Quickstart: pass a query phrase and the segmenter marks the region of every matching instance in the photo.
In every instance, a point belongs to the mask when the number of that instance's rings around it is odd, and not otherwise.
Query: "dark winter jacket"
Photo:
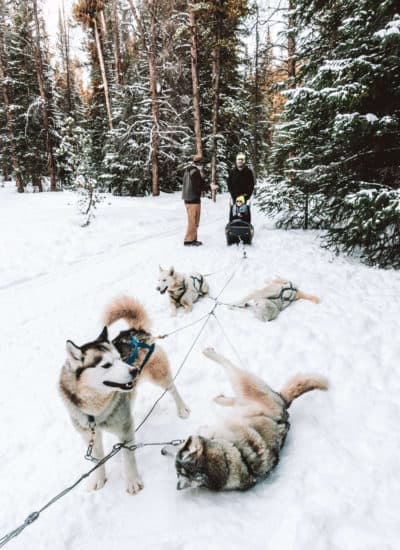
[[[236,167],[231,170],[229,174],[228,181],[228,189],[230,193],[233,200],[235,200],[237,196],[244,195],[246,200],[250,198],[253,192],[255,184],[254,177],[252,170],[245,165],[241,171]]]
[[[201,174],[199,169],[194,165],[190,165],[186,170],[183,178],[182,197],[185,203],[192,204],[199,204],[201,199],[201,195],[203,191],[209,191],[210,187],[205,181]]]

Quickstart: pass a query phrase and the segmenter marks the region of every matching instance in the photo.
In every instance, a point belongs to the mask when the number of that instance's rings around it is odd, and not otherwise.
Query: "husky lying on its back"
[[[219,404],[232,407],[233,415],[220,426],[209,430],[206,436],[190,436],[177,454],[175,463],[178,477],[177,490],[192,487],[205,487],[213,490],[244,489],[251,487],[260,479],[266,476],[278,463],[280,450],[284,443],[289,427],[287,410],[293,400],[308,391],[316,389],[327,390],[328,384],[324,378],[298,375],[290,380],[280,393],[276,393],[261,379],[236,367],[228,360],[218,354],[210,347],[203,352],[209,358],[224,366],[235,394],[235,397],[216,396],[215,401]]]
[[[181,306],[187,311],[191,311],[194,303],[202,296],[206,295],[209,290],[208,284],[203,276],[199,272],[188,274],[177,273],[173,266],[168,270],[163,270],[160,265],[159,282],[157,289],[161,294],[168,292],[171,308],[172,315],[175,315],[178,307]]]
[[[160,346],[153,348],[153,339],[149,331],[150,321],[142,305],[135,300],[125,297],[116,300],[108,306],[104,316],[105,324],[109,325],[120,319],[126,319],[129,329],[121,332],[111,343],[109,339],[107,325],[95,341],[78,346],[71,341],[67,341],[67,358],[61,372],[59,383],[59,388],[72,420],[73,425],[82,435],[87,445],[91,443],[93,447],[93,455],[98,459],[103,458],[102,430],[109,431],[116,435],[120,442],[134,443],[134,426],[131,410],[131,401],[134,397],[136,384],[139,379],[146,377],[163,388],[168,389],[175,401],[179,417],[186,418],[189,412],[173,383],[167,356]],[[122,449],[128,492],[134,494],[144,487],[137,470],[134,452]],[[106,481],[104,464],[92,473],[88,481],[88,490],[100,489]]]

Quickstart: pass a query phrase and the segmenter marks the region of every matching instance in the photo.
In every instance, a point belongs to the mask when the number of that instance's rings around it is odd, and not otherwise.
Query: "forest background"
[[[237,152],[245,151],[258,180],[257,201],[263,212],[274,217],[279,228],[321,229],[322,245],[357,255],[362,261],[382,267],[400,267],[400,137],[400,12],[396,0],[348,2],[343,0],[326,1],[286,0],[265,3],[248,0],[220,0],[196,2],[181,0],[79,0],[60,6],[55,44],[48,39],[48,5],[36,0],[0,0],[0,169],[3,181],[14,179],[17,191],[81,189],[93,205],[97,192],[136,196],[179,190],[184,169],[194,152],[204,154],[210,181],[224,189],[228,170]],[[76,35],[83,52],[77,55]]]

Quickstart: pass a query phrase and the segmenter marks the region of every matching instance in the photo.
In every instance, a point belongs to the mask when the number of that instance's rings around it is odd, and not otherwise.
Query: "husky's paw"
[[[172,307],[170,311],[171,315],[171,316],[175,317],[177,314],[177,308],[173,307],[173,309]]]
[[[215,359],[217,355],[217,354],[214,348],[212,347],[208,347],[203,350],[203,354],[207,357],[211,359]]]
[[[127,492],[130,494],[136,494],[143,489],[144,485],[143,482],[140,477],[138,477],[131,481],[128,481],[127,488]]]
[[[236,400],[234,398],[225,396],[224,394],[222,394],[215,396],[213,399],[214,402],[222,406],[233,406],[236,402]]]
[[[184,403],[178,407],[178,416],[183,419],[185,419],[189,417],[191,412],[190,408],[185,404]]]
[[[89,478],[87,482],[86,489],[91,492],[94,491],[98,490],[104,487],[106,481],[106,477],[104,476],[98,476],[89,477]]]

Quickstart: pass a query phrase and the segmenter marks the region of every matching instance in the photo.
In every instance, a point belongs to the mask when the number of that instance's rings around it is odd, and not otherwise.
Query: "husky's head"
[[[86,344],[80,347],[68,340],[66,346],[69,365],[75,375],[77,382],[85,386],[103,393],[108,393],[114,391],[119,391],[123,392],[132,390],[135,378],[139,373],[139,369],[132,367],[121,360],[121,357],[116,348],[108,339],[108,331],[106,326],[95,341]]]
[[[164,269],[159,265],[159,275],[158,279],[159,283],[155,290],[159,291],[163,295],[168,289],[172,287],[175,281],[175,276],[174,278],[175,272],[174,267],[171,266],[169,269]]]
[[[190,436],[186,441],[182,448],[178,452],[176,456],[175,464],[178,480],[177,485],[177,489],[180,490],[188,488],[207,487],[208,483],[207,469],[205,453],[206,439],[200,436]]]

